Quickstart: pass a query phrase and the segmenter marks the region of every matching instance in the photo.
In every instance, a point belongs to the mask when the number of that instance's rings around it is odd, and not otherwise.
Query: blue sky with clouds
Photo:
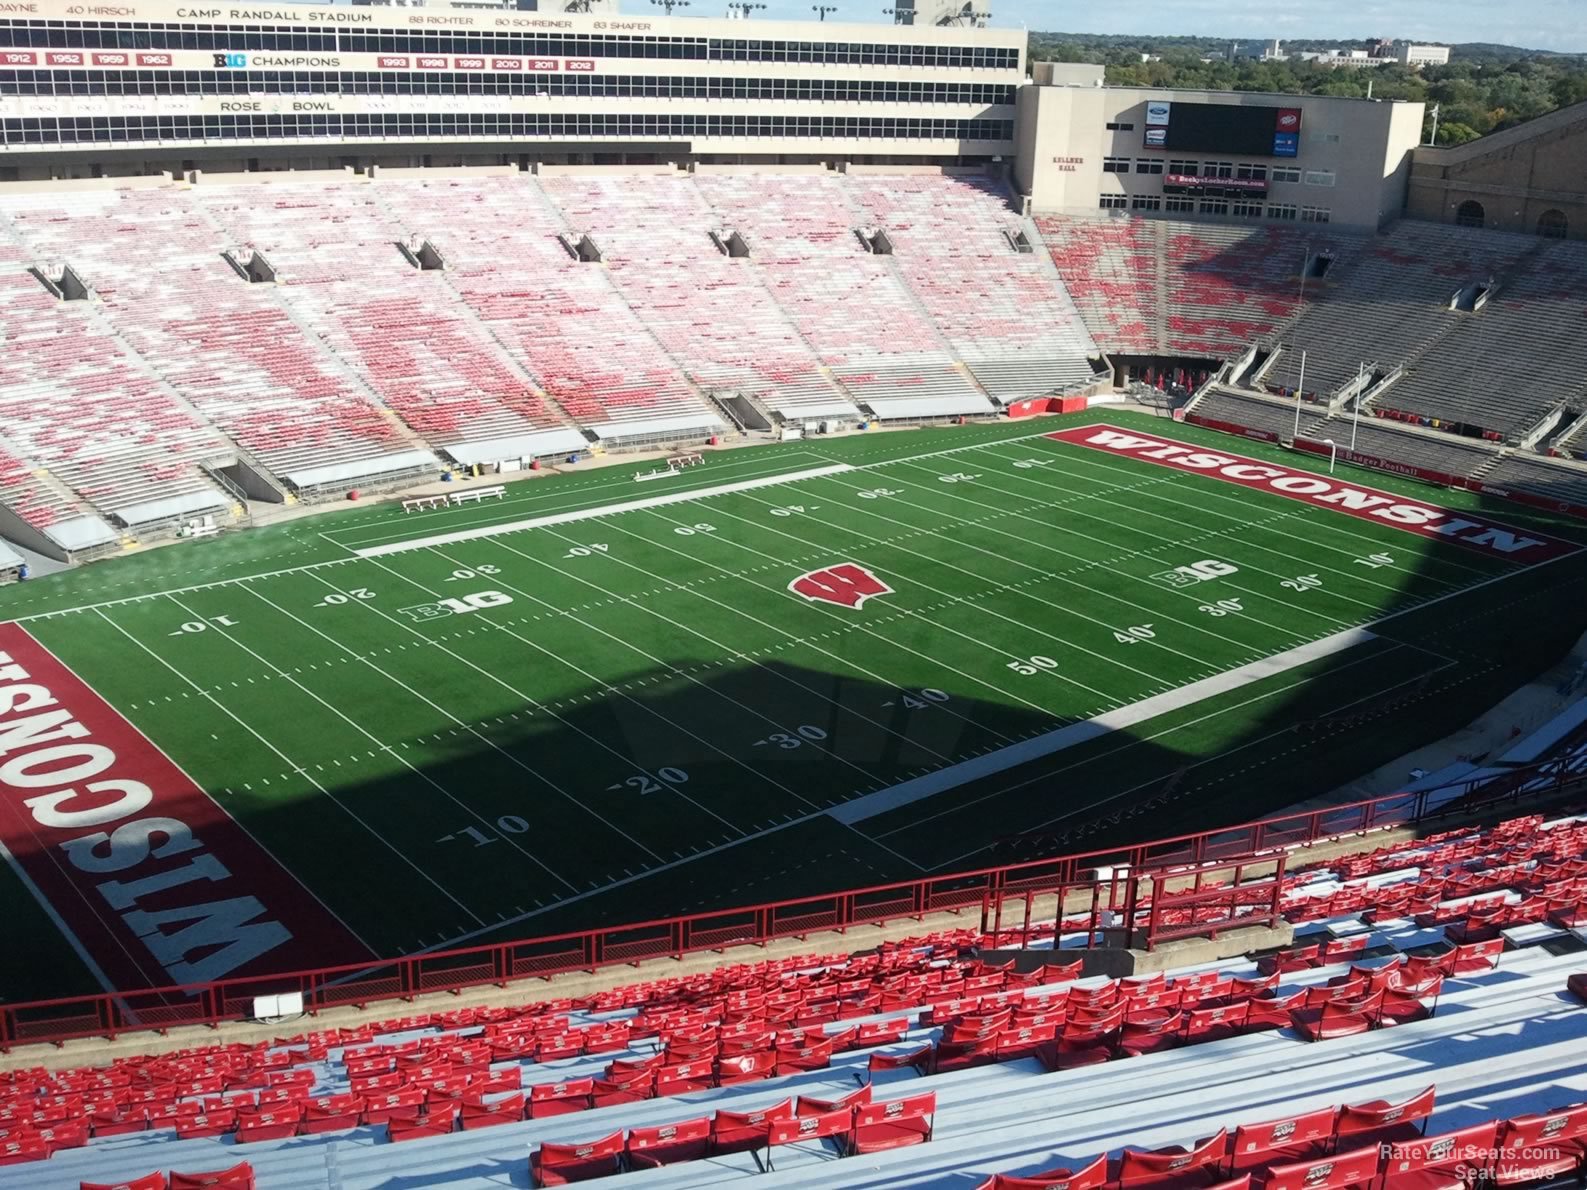
[[[1056,0],[982,0],[992,10],[995,24],[1074,32],[1187,34],[1248,38],[1362,38],[1377,36],[1444,42],[1488,41],[1569,52],[1587,52],[1587,0],[1347,0],[1343,3],[1296,0],[1109,0],[1101,5],[1061,3]],[[884,0],[821,0],[839,6],[836,19],[854,21],[883,20],[882,11],[892,5]],[[769,0],[764,17],[813,19],[810,0]],[[688,15],[720,15],[726,11],[725,0],[692,0]],[[651,6],[642,0],[622,0],[630,14]]]

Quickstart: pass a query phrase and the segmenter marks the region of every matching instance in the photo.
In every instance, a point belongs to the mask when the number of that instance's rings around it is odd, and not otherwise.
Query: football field
[[[165,550],[0,592],[0,645],[10,663],[0,717],[0,835],[10,862],[0,906],[60,951],[59,974],[21,977],[11,995],[161,984],[271,967],[347,962],[986,866],[997,839],[1053,831],[1082,842],[1110,829],[1144,837],[1277,811],[1461,724],[1549,661],[1575,625],[1584,565],[1571,527],[1523,509],[1326,462],[1163,420],[1095,410],[1085,417],[799,442],[708,454],[703,464],[640,482],[650,462],[510,485],[504,499],[404,514],[397,502]]]

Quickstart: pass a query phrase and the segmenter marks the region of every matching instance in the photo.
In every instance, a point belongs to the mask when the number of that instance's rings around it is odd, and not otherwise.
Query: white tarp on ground
[[[586,449],[589,443],[583,434],[573,429],[558,428],[536,433],[496,439],[460,442],[443,446],[444,453],[461,465],[485,464],[513,460],[571,453]]]
[[[189,514],[228,509],[233,502],[232,498],[218,489],[207,489],[112,509],[111,513],[129,526],[173,519]]]
[[[39,531],[69,552],[81,550],[119,540],[120,534],[106,522],[97,516],[83,516],[53,523]]]
[[[288,473],[284,476],[294,487],[305,488],[346,482],[422,468],[441,469],[440,460],[428,450],[410,450]]]
[[[24,564],[26,560],[23,556],[12,549],[4,540],[0,538],[0,570],[13,570]]]
[[[910,419],[959,415],[983,415],[997,412],[997,407],[984,397],[976,393],[962,396],[931,398],[905,398],[897,399],[865,398],[866,403],[879,419]]]
[[[852,471],[850,464],[831,464],[819,468],[762,477],[600,506],[580,509],[491,525],[479,526],[436,535],[354,550],[358,556],[368,558],[491,537],[538,527],[565,524],[632,511],[660,507],[720,495],[757,489]]]
[[[602,440],[612,440],[630,437],[648,437],[682,430],[717,431],[725,428],[725,423],[717,416],[706,411],[700,413],[670,418],[634,421],[618,421],[588,426],[589,430]]]

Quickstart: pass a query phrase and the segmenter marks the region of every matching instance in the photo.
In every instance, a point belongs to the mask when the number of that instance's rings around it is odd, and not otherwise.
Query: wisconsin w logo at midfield
[[[788,589],[809,601],[823,601],[858,610],[868,598],[891,594],[894,590],[867,568],[851,562],[845,562],[823,569],[809,572],[791,581]]]

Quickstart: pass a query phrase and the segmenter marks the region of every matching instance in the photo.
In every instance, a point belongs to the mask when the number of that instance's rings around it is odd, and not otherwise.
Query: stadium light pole
[[[834,5],[812,5],[812,11],[818,12],[818,18],[822,23],[828,13],[835,13],[838,8]]]
[[[1352,428],[1350,447],[1351,452],[1355,452],[1359,422],[1359,416],[1362,393],[1365,384],[1364,375],[1364,361],[1361,361],[1358,376],[1358,385],[1354,397]]]
[[[651,0],[653,6],[662,7],[670,18],[675,8],[685,8],[690,6],[691,0]]]
[[[1291,440],[1298,439],[1301,413],[1301,400],[1304,387],[1304,381],[1306,361],[1306,351],[1302,350],[1299,376],[1296,391],[1294,431]]]
[[[749,2],[745,0],[730,0],[728,7],[730,13],[738,13],[741,19],[748,19],[752,11],[766,9],[768,4]]]

